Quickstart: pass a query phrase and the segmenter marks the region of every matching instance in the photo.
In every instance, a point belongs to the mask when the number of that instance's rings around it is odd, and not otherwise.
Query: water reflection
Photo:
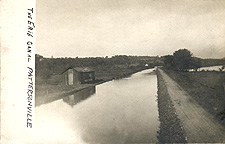
[[[78,92],[70,96],[68,96],[64,98],[63,99],[64,103],[65,102],[72,107],[83,100],[87,99],[89,97],[94,94],[95,94],[96,90],[96,88],[94,85],[93,87],[89,87]]]
[[[34,140],[34,143],[55,143],[96,144],[142,143],[157,143],[157,131],[159,130],[158,111],[156,99],[157,91],[157,79],[153,69],[149,69],[135,74],[129,77],[104,83],[95,87],[91,87],[83,91],[78,92],[72,96],[67,97],[61,100],[58,100],[48,104],[35,108],[35,114],[36,122],[35,120],[36,129],[34,135],[29,142]],[[81,101],[82,103],[76,104]]]

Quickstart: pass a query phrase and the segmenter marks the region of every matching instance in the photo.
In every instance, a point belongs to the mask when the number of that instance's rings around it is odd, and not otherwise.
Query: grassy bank
[[[101,67],[97,67],[99,68],[94,68],[95,72],[96,79],[102,81],[108,81],[113,79],[117,79],[130,76],[132,74],[142,70],[146,69],[146,67],[142,67],[126,68],[127,67],[119,68],[120,67],[113,68]]]
[[[177,72],[169,70],[164,69],[165,72],[182,87],[185,91],[189,93],[189,95],[193,97],[202,107],[214,116],[219,121],[225,126],[225,118],[224,120],[225,114],[225,91],[224,87],[225,81],[225,72],[208,71],[192,72]]]
[[[181,126],[180,120],[178,118],[176,114],[175,109],[171,100],[168,93],[167,88],[163,79],[158,70],[155,72],[157,73],[158,85],[158,104],[159,114],[160,126],[160,130],[158,133],[158,139],[160,143],[184,143],[186,142],[184,132]]]
[[[70,86],[61,84],[57,84],[53,85],[54,84],[48,84],[48,80],[38,80],[41,81],[45,81],[45,82],[41,84],[37,84],[36,82],[35,89],[35,105],[38,106],[42,104],[48,103],[62,98],[64,97],[72,94],[88,87],[94,86],[104,82],[112,80],[130,76],[132,74],[142,70],[146,68],[144,67],[139,67],[131,69],[123,68],[109,68],[111,69],[101,67],[99,68],[95,68],[96,77],[96,81],[94,83],[90,84],[72,85]]]

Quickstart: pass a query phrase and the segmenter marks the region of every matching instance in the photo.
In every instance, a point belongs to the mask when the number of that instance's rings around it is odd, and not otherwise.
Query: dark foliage
[[[174,55],[167,55],[163,57],[164,60],[164,64],[165,68],[178,71],[187,71],[189,69],[194,69],[196,70],[201,67],[201,59],[193,57],[192,58],[192,54],[189,50],[185,49],[180,49],[176,51],[172,54]]]
[[[195,63],[191,61],[193,60],[192,58],[192,54],[189,50],[185,49],[179,49],[179,50],[174,52],[173,55],[174,69],[178,71],[186,71],[192,67],[192,64]]]
[[[202,66],[210,66],[221,65],[225,65],[225,58],[221,59],[201,59]]]
[[[148,63],[148,67],[152,67],[157,64],[161,64],[159,63],[161,62],[159,57],[141,56],[136,56],[118,55],[108,58],[110,57],[98,57],[78,58],[79,57],[73,58],[46,58],[36,53],[35,58],[35,64],[36,68],[35,70],[37,79],[40,80],[45,80],[51,78],[52,75],[59,75],[67,69],[73,67],[89,67],[93,69],[98,72],[98,71],[102,71],[106,70],[108,71],[111,69],[129,69],[134,70],[138,68],[143,67]]]
[[[163,57],[164,61],[164,66],[168,69],[173,69],[174,68],[174,64],[173,57],[172,55],[167,55]]]

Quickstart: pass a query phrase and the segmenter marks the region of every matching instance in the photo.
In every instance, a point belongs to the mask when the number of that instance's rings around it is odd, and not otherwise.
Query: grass
[[[97,79],[101,80],[106,81],[119,78],[124,77],[126,77],[134,73],[142,70],[146,68],[144,67],[137,67],[132,69],[130,68],[106,68],[103,67],[95,69],[96,74],[94,75],[96,75],[96,79]]]
[[[214,116],[225,126],[225,121],[224,117],[225,113],[225,91],[224,87],[225,81],[225,72],[208,71],[192,72],[177,72],[169,70],[164,69],[165,72],[173,79],[184,89],[188,92],[190,96],[191,96],[206,110]]]
[[[171,100],[169,96],[167,88],[163,79],[161,75],[157,69],[157,73],[158,91],[158,105],[159,115],[160,125],[160,129],[158,132],[158,136],[157,136],[160,143],[186,143],[185,135],[179,118],[178,117],[175,112],[175,109]]]

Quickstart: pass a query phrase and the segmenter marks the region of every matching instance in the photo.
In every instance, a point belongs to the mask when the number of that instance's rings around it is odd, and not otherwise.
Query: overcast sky
[[[55,57],[87,57],[121,55],[149,55],[151,56],[171,54],[176,50],[183,48],[187,48],[196,56],[204,58],[220,58],[225,57],[225,0],[37,0],[37,15],[36,44],[37,42],[36,52],[46,57],[54,56]]]

